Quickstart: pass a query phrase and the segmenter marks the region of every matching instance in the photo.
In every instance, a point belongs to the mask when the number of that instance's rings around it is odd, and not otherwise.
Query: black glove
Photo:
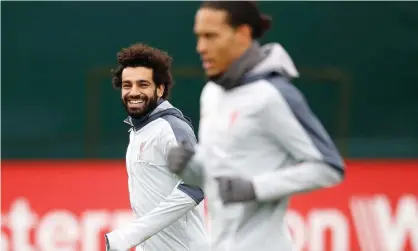
[[[176,174],[180,176],[183,172],[188,163],[193,156],[195,152],[191,149],[187,147],[185,143],[182,143],[182,144],[176,147],[171,148],[168,153],[167,158],[168,164],[168,168],[171,172]]]
[[[253,183],[249,180],[240,178],[224,177],[217,177],[216,179],[219,185],[219,193],[224,204],[240,202],[252,201],[256,199]]]

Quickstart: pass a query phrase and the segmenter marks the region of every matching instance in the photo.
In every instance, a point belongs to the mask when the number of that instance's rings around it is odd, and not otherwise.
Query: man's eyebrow
[[[141,79],[137,80],[136,80],[133,82],[140,83],[144,83],[151,84],[151,82],[147,80]],[[130,80],[126,80],[122,81],[122,83],[132,83],[132,81]]]
[[[151,84],[151,82],[147,80],[136,80],[137,83],[146,83]]]

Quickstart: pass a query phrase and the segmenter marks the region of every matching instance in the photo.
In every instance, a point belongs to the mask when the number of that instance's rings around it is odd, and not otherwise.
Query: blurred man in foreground
[[[194,30],[197,37],[197,50],[201,57],[204,69],[210,81],[205,86],[201,95],[201,117],[199,133],[200,144],[194,151],[186,147],[174,147],[169,154],[169,169],[183,177],[185,181],[204,185],[211,224],[212,251],[252,251],[257,250],[270,251],[287,251],[292,250],[291,238],[285,226],[284,219],[290,195],[335,185],[344,178],[344,164],[337,149],[319,121],[311,111],[303,96],[290,81],[299,75],[290,57],[280,44],[274,43],[265,45],[261,47],[257,41],[269,27],[271,19],[260,14],[254,3],[241,1],[209,1],[202,4],[196,15]]]
[[[126,162],[131,206],[137,219],[124,227],[105,235],[107,250],[116,251],[124,251],[138,245],[137,250],[156,251],[208,251],[208,246],[204,225],[203,204],[199,205],[203,198],[203,193],[200,188],[182,183],[178,177],[167,170],[167,154],[169,149],[176,146],[181,142],[188,147],[193,147],[196,141],[190,121],[184,117],[182,113],[171,105],[166,99],[172,86],[171,65],[172,59],[164,52],[143,44],[135,44],[128,48],[124,48],[117,55],[118,67],[113,76],[113,86],[121,90],[122,101],[129,116],[125,121],[131,128],[129,137],[130,141],[126,155]]]

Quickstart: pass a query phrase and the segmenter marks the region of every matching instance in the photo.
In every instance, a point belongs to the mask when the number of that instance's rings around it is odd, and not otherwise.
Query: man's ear
[[[158,86],[157,89],[157,96],[160,98],[163,96],[165,88],[165,85],[162,84]]]
[[[247,41],[249,39],[251,40],[252,35],[252,31],[249,25],[245,24],[243,24],[236,28],[236,31],[238,36],[241,42],[242,41]]]

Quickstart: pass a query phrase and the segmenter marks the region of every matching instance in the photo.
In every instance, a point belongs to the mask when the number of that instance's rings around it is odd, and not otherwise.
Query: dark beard
[[[145,100],[146,106],[145,104],[145,109],[141,110],[135,110],[133,111],[128,108],[127,103],[127,99],[125,98],[122,103],[129,116],[133,118],[141,118],[147,115],[153,111],[158,105],[158,101],[157,90],[155,90],[154,95],[151,97],[143,97],[141,98]]]
[[[207,79],[210,81],[217,82],[217,81],[221,76],[222,78],[222,73],[219,73],[219,74],[211,76],[207,76]]]

